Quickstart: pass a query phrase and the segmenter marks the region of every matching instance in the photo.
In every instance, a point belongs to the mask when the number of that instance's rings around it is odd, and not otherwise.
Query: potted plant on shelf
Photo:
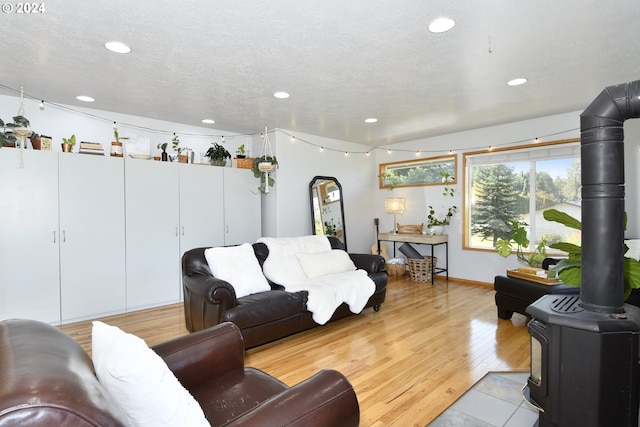
[[[457,211],[457,206],[453,206],[449,207],[446,214],[442,217],[437,217],[435,210],[430,204],[428,207],[427,223],[427,227],[431,234],[442,234],[444,230],[444,226],[450,225],[450,221],[453,216]]]
[[[215,142],[214,145],[208,149],[205,155],[210,158],[211,165],[216,166],[225,166],[227,158],[231,158],[231,154],[227,151],[225,147]]]
[[[15,134],[14,136],[12,132],[7,132],[5,123],[0,118],[0,127],[2,127],[2,131],[0,133],[0,138],[1,146],[4,147],[15,147],[16,143],[16,139]]]
[[[62,151],[65,152],[70,152],[72,151],[72,147],[76,144],[76,137],[74,133],[70,138],[62,138],[63,143],[62,144]]]
[[[274,185],[275,181],[270,175],[278,166],[276,156],[265,155],[257,157],[253,160],[253,166],[252,170],[256,178],[260,178],[260,185],[258,188],[261,193],[268,193],[268,187]]]
[[[178,157],[178,161],[181,163],[187,163],[188,161],[188,154],[182,154],[182,152],[188,150],[185,148],[180,147],[180,142],[178,136],[174,134],[174,136],[171,142],[173,150],[177,153]]]
[[[111,151],[110,155],[116,157],[123,157],[123,144],[121,140],[126,140],[130,138],[126,137],[119,137],[118,129],[114,129],[114,135],[115,141],[112,141],[111,146]]]
[[[239,146],[236,151],[236,158],[241,159],[247,158],[246,157],[246,152],[244,144],[243,144]]]
[[[442,234],[444,230],[444,226],[448,226],[453,216],[457,211],[457,206],[453,205],[448,208],[446,214],[442,217],[436,216],[436,212],[433,206],[429,204],[428,208],[427,223],[427,227],[431,235],[432,234]],[[449,185],[453,180],[453,176],[447,172],[439,172],[442,177],[442,181],[446,183],[443,189],[442,195],[446,197],[454,197],[455,193],[455,188],[450,187]]]

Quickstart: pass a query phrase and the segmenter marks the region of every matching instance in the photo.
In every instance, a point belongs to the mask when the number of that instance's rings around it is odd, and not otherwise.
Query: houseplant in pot
[[[118,129],[114,129],[114,135],[115,141],[112,141],[111,146],[111,151],[110,155],[116,157],[123,157],[123,144],[121,140],[126,140],[130,138],[126,137],[119,137]]]
[[[162,150],[161,156],[161,160],[164,161],[168,161],[168,155],[166,151],[168,144],[169,143],[159,143],[157,146],[157,148]]]
[[[71,152],[73,147],[76,143],[76,137],[74,133],[70,138],[62,138],[62,151],[65,152]]]
[[[256,178],[260,178],[260,185],[258,188],[261,193],[268,193],[268,187],[273,186],[275,182],[273,178],[269,175],[278,167],[278,163],[276,156],[268,155],[262,155],[264,156],[256,157],[253,161],[253,166],[252,170]]]
[[[7,132],[5,127],[5,123],[0,118],[0,128],[1,126],[2,130],[0,133],[0,142],[2,147],[15,147],[16,143],[16,139],[15,134],[14,136],[12,132]]]
[[[178,161],[181,163],[187,163],[188,161],[188,154],[182,154],[182,152],[188,150],[185,148],[180,147],[180,142],[177,135],[174,134],[174,136],[171,142],[173,150],[177,153],[178,157]]]
[[[225,147],[217,143],[213,143],[215,144],[206,151],[206,157],[210,158],[211,165],[216,166],[225,166],[227,158],[231,158],[231,154],[227,151]]]

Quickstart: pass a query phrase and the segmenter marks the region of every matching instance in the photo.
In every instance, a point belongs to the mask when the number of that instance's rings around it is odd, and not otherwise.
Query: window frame
[[[453,174],[445,181],[443,177],[439,177],[437,181],[419,183],[405,184],[400,184],[394,185],[394,188],[416,187],[442,185],[453,185],[457,184],[457,175],[458,157],[457,153],[450,154],[416,159],[403,160],[385,163],[380,163],[379,168],[379,189],[389,189],[389,185],[385,185],[384,175],[387,173],[388,169],[394,166],[407,165],[410,169],[412,164],[418,164],[412,167],[418,167],[419,164],[434,163],[453,164],[452,168]],[[451,160],[448,162],[445,160]]]
[[[471,246],[470,241],[471,237],[470,228],[470,177],[468,173],[468,165],[470,157],[484,154],[535,149],[552,146],[580,143],[580,137],[560,140],[534,143],[507,147],[491,148],[463,153],[462,164],[462,240],[463,250],[469,250],[487,252],[495,252],[495,248],[484,248]],[[547,251],[548,255],[557,255],[562,253],[551,252]],[[530,239],[531,248],[535,246],[534,239]],[[529,253],[530,249],[529,247],[525,253]],[[535,204],[535,198],[533,203]]]

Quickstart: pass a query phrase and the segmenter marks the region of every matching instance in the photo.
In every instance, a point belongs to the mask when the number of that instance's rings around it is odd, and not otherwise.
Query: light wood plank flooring
[[[353,316],[247,351],[245,364],[264,370],[292,386],[324,368],[337,369],[349,378],[357,393],[361,411],[361,426],[425,426],[489,371],[527,371],[529,367],[529,340],[525,317],[517,314],[509,321],[497,319],[492,286],[448,281],[438,278],[434,286],[429,283],[417,283],[402,278],[389,280],[386,300],[378,314],[369,309],[357,316]],[[144,338],[151,345],[185,333],[182,304],[100,319]],[[90,350],[90,322],[81,322],[60,327],[75,338],[86,350]]]

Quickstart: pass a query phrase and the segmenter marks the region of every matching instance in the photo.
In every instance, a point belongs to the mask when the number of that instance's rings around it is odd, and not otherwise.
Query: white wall
[[[373,221],[375,209],[372,189],[376,182],[376,166],[373,157],[364,154],[370,147],[332,139],[285,130],[276,130],[269,136],[280,166],[274,176],[276,183],[268,195],[263,196],[263,235],[285,237],[311,234],[312,230],[309,185],[314,176],[322,175],[335,177],[343,187],[347,244],[350,252],[370,252],[375,236]],[[294,143],[289,135],[295,135]],[[344,151],[352,153],[345,157]],[[325,147],[325,151],[320,151],[319,147]]]
[[[405,214],[398,216],[398,222],[410,224],[426,223],[426,207],[430,204],[443,210],[453,204],[462,208],[462,152],[485,149],[490,146],[521,145],[532,142],[537,137],[544,141],[574,138],[579,138],[580,111],[479,129],[398,144],[391,147],[396,150],[389,154],[385,151],[376,151],[375,162],[380,163],[415,158],[415,150],[421,150],[421,157],[426,157],[447,154],[451,148],[458,154],[458,181],[455,198],[445,198],[442,194],[442,186],[407,188],[398,188],[393,191],[393,196],[407,198],[407,210]],[[449,236],[449,260],[450,276],[454,277],[493,283],[494,275],[503,274],[507,268],[515,268],[518,264],[514,256],[505,259],[492,251],[462,250],[462,214],[459,210],[445,231]],[[640,120],[630,120],[625,125],[625,142],[626,208],[629,219],[627,237],[640,237],[640,207],[638,194],[638,169],[640,165]],[[376,189],[376,215],[380,217],[383,231],[392,228],[392,216],[384,213],[384,198],[390,195],[389,191]],[[444,257],[444,249],[436,247],[436,257]],[[417,247],[422,253],[427,254],[428,247]],[[562,131],[568,131],[560,134],[542,138],[542,136],[554,134]]]

